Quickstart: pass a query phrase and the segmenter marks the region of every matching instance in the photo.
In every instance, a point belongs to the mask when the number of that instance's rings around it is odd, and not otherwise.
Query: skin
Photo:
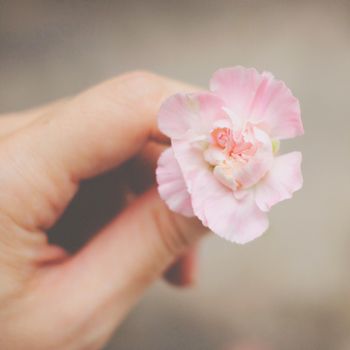
[[[156,160],[168,141],[157,130],[156,115],[162,101],[172,93],[192,91],[193,87],[145,72],[133,72],[112,79],[75,96],[53,104],[28,111],[4,115],[0,120],[0,254],[0,343],[2,349],[100,349],[150,284],[162,276],[175,285],[188,285],[193,281],[195,269],[195,244],[206,232],[195,219],[188,219],[170,212],[157,194],[153,177]],[[113,169],[113,182],[118,190],[112,219],[101,223],[100,227],[84,246],[72,252],[48,241],[47,232],[53,232],[57,242],[62,234],[68,242],[80,234],[76,229],[76,222],[84,222],[84,216],[75,215],[73,206],[67,207],[73,199],[79,201],[79,188],[93,186],[93,179]],[[69,216],[73,215],[73,220],[63,220]]]

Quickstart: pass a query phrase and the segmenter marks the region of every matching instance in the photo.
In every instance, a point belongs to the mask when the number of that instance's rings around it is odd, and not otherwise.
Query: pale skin
[[[170,212],[158,196],[155,184],[146,179],[145,173],[153,174],[157,158],[168,141],[157,130],[156,115],[161,102],[172,93],[192,91],[193,87],[146,72],[135,72],[122,75],[75,96],[37,109],[1,116],[0,121],[0,342],[2,349],[51,350],[101,349],[146,289],[154,281],[163,275],[174,284],[189,284],[193,279],[193,246],[205,234],[205,229],[194,219],[188,219]],[[133,158],[133,166],[140,164],[138,171],[126,169],[126,175],[116,179],[115,186],[119,186],[122,209],[78,252],[70,255],[61,247],[48,243],[46,232],[54,226],[78,191],[81,182],[121,166]],[[68,236],[79,234],[66,226]]]

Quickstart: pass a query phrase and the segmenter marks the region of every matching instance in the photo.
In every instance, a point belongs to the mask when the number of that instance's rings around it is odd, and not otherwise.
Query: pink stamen
[[[215,145],[220,148],[226,151],[229,156],[234,157],[240,157],[244,158],[249,157],[254,155],[256,151],[256,145],[250,142],[245,142],[244,135],[240,132],[234,132],[228,128],[215,128],[211,133],[212,138]]]
[[[244,142],[235,145],[232,150],[232,153],[236,154],[240,154],[251,149],[253,146],[253,144],[249,142],[246,142],[242,141]]]
[[[211,135],[215,144],[220,148],[225,149],[230,142],[232,138],[231,131],[229,128],[215,128],[211,133]]]

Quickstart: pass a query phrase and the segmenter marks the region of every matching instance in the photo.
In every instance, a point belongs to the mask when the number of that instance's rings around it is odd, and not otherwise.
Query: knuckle
[[[104,108],[114,109],[116,103],[120,106],[124,107],[131,111],[149,115],[155,115],[157,110],[159,107],[165,93],[166,85],[163,78],[151,72],[139,70],[125,73],[99,85],[98,88],[87,92],[91,95],[85,99],[89,101],[98,98],[100,102],[103,102]]]
[[[107,80],[107,84],[101,84],[106,88],[106,92],[110,92],[114,94],[117,92],[123,96],[132,94],[134,96],[138,96],[146,94],[153,91],[159,90],[161,87],[161,78],[155,74],[147,71],[131,71],[118,76],[108,81]]]
[[[138,100],[139,103],[143,103],[144,107],[158,105],[164,92],[163,80],[155,74],[147,71],[133,71],[126,74],[120,77],[120,81],[122,89],[127,95],[131,97],[133,101]]]
[[[129,72],[128,72],[119,77],[127,83],[137,86],[138,85],[142,85],[142,86],[154,83],[158,81],[159,77],[155,74],[149,71],[145,70],[137,70]]]

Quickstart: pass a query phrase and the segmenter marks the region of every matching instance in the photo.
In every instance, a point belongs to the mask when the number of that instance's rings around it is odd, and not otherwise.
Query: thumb
[[[182,253],[204,235],[205,229],[196,219],[189,219],[170,212],[160,199],[156,190],[152,189],[140,197],[119,216],[99,233],[95,238],[72,259],[62,266],[63,276],[70,288],[69,292],[71,308],[79,310],[88,306],[93,310],[101,305],[106,300],[123,300],[115,305],[115,310],[111,307],[106,312],[111,312],[115,315],[125,314],[148,285],[163,273],[166,268]],[[81,293],[93,290],[93,293]]]

